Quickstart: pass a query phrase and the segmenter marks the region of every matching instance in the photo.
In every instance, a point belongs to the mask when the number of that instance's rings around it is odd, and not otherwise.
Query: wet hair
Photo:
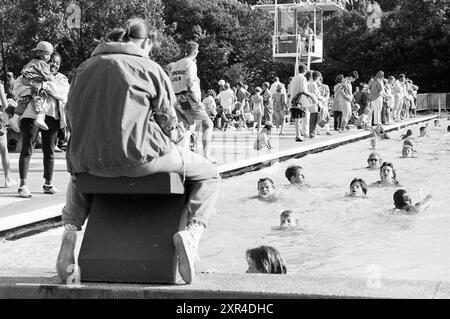
[[[351,72],[350,72],[348,76],[354,78],[354,79],[358,79],[359,77],[359,75],[357,71],[355,70]]]
[[[287,210],[283,211],[280,215],[280,220],[286,219],[288,217],[292,215],[293,215],[293,214],[292,210]]]
[[[405,140],[403,144],[403,147],[408,146],[413,147],[413,143],[409,140]]]
[[[362,190],[365,196],[367,194],[367,190],[368,188],[366,183],[363,179],[359,178],[355,178],[351,181],[350,185],[350,189],[351,188],[353,184],[358,183],[361,185]]]
[[[257,187],[259,190],[259,184],[267,181],[273,186],[274,186],[274,183],[272,179],[265,177],[266,178],[262,178],[258,180]]]
[[[450,132],[450,124],[447,128],[447,132]]]
[[[392,163],[388,162],[383,162],[381,166],[380,167],[380,174],[381,176],[382,169],[386,166],[388,166],[392,168],[393,174],[393,180],[397,181],[396,180],[396,172]]]
[[[260,246],[246,251],[246,257],[254,262],[255,266],[261,273],[272,274],[287,274],[287,268],[285,263],[278,250],[273,247],[269,246]]]
[[[421,126],[419,130],[421,132],[426,130],[426,127],[425,126]]]
[[[400,189],[395,192],[394,192],[393,196],[394,204],[397,209],[401,209],[405,207],[406,205],[411,204],[411,200],[407,193],[407,191],[403,189]]]
[[[341,83],[343,81],[344,77],[342,74],[338,74],[340,75],[337,75],[335,79],[335,83]]]
[[[304,168],[300,167],[302,166],[297,165],[293,165],[291,166],[290,166],[286,169],[285,174],[285,175],[289,182],[290,181],[292,177],[293,177]]]
[[[300,73],[305,73],[307,70],[307,66],[305,64],[301,63],[300,63],[298,67],[299,74]]]
[[[406,133],[401,136],[402,139],[406,139],[407,138],[413,134],[411,129],[408,129]]]
[[[150,39],[153,44],[160,44],[157,42],[158,36],[158,32],[146,21],[140,18],[134,18],[127,20],[124,28],[115,28],[104,37],[104,41],[109,42],[127,42],[133,39]]]
[[[405,157],[406,157],[406,150],[410,149],[413,150],[413,147],[411,145],[407,144],[405,145],[404,143],[402,150],[402,156]]]

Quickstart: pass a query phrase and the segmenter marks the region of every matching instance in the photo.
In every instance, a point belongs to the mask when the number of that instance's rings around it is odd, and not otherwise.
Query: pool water
[[[397,187],[369,187],[367,199],[346,197],[351,179],[360,177],[370,184],[380,179],[379,172],[366,169],[368,156],[372,151],[369,139],[341,146],[335,149],[279,163],[262,170],[223,180],[221,193],[217,206],[217,214],[212,216],[199,247],[200,271],[212,271],[220,273],[245,273],[247,266],[245,250],[261,245],[270,245],[276,247],[286,261],[288,273],[310,276],[346,276],[358,278],[365,277],[375,270],[384,279],[450,280],[450,135],[446,131],[449,121],[441,119],[440,127],[433,127],[433,121],[429,122],[428,137],[418,138],[420,124],[407,128],[413,130],[416,158],[401,158],[402,143],[400,137],[407,129],[388,133],[392,139],[378,141],[377,151],[385,161],[393,162],[398,180],[409,193],[414,203],[429,194],[433,196],[434,205],[422,214],[408,216],[394,213],[392,196]],[[280,200],[270,203],[251,198],[257,194],[257,181],[263,177],[269,177],[274,180]],[[291,187],[284,175],[285,168],[293,164],[302,165],[309,187]],[[300,228],[286,231],[278,230],[280,212],[290,208],[297,216]]]

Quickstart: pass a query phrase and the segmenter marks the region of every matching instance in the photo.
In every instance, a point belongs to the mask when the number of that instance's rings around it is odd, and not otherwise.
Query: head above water
[[[412,202],[410,197],[406,190],[400,189],[401,190],[397,190],[393,195],[394,204],[397,209],[404,209],[406,206],[411,204]]]
[[[393,180],[396,180],[396,172],[392,163],[388,162],[383,162],[380,168],[380,176],[382,180],[389,177],[389,175],[383,173],[388,172],[389,172]]]
[[[402,152],[402,156],[406,158],[407,157],[412,157],[413,153],[413,147],[410,145],[403,145]]]
[[[302,172],[303,170],[303,168],[301,166],[297,165],[294,165],[290,166],[286,169],[285,174],[286,177],[291,184],[303,184],[304,182],[305,177]]]
[[[360,178],[355,178],[351,181],[350,186],[350,192],[351,196],[366,196],[368,187],[364,180]]]
[[[370,154],[367,160],[367,162],[369,166],[369,168],[379,168],[382,163],[382,159],[378,153],[374,152]]]
[[[295,217],[295,214],[290,210],[284,210],[280,215],[280,226],[295,226],[297,225],[297,221]]]
[[[246,251],[246,255],[249,266],[247,273],[255,273],[278,274],[287,274],[287,268],[285,263],[278,250],[273,247],[269,246],[261,246],[256,248],[250,249]]]

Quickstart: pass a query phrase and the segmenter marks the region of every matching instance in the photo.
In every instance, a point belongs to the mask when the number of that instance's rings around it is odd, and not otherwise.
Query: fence
[[[450,93],[427,93],[423,94],[417,94],[417,110],[429,110],[438,111],[439,109],[444,110],[450,110]]]

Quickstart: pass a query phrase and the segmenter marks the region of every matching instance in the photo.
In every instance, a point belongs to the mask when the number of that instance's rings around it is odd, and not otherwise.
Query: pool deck
[[[60,283],[54,270],[43,268],[22,269],[2,268],[0,272],[0,298],[161,298],[165,299],[254,298],[441,298],[450,298],[450,283],[433,281],[410,281],[382,279],[374,283],[366,278],[357,279],[342,277],[311,277],[284,275],[199,274],[193,284],[157,285],[111,284],[85,283],[78,285],[68,285]],[[252,150],[255,135],[248,131],[214,132],[213,145],[213,154],[218,162],[217,167],[224,178],[241,174],[271,165],[275,162],[299,157],[337,147],[343,144],[371,137],[370,131],[354,130],[341,134],[335,133],[331,136],[323,135],[298,144],[294,141],[293,126],[287,124],[284,136],[273,135],[272,149],[259,152]],[[64,191],[54,197],[34,192],[31,200],[17,198],[16,188],[0,188],[0,239],[12,230],[20,233],[24,228],[43,221],[50,221],[50,229],[59,218],[65,197]],[[36,152],[32,163],[30,175],[30,187],[32,191],[43,186],[35,182],[41,178],[42,153]],[[54,182],[62,189],[67,183],[69,176],[65,170],[64,152],[57,155]],[[422,122],[433,120],[438,115],[431,114],[383,126],[387,132]],[[17,167],[18,154],[11,154],[11,167]]]

